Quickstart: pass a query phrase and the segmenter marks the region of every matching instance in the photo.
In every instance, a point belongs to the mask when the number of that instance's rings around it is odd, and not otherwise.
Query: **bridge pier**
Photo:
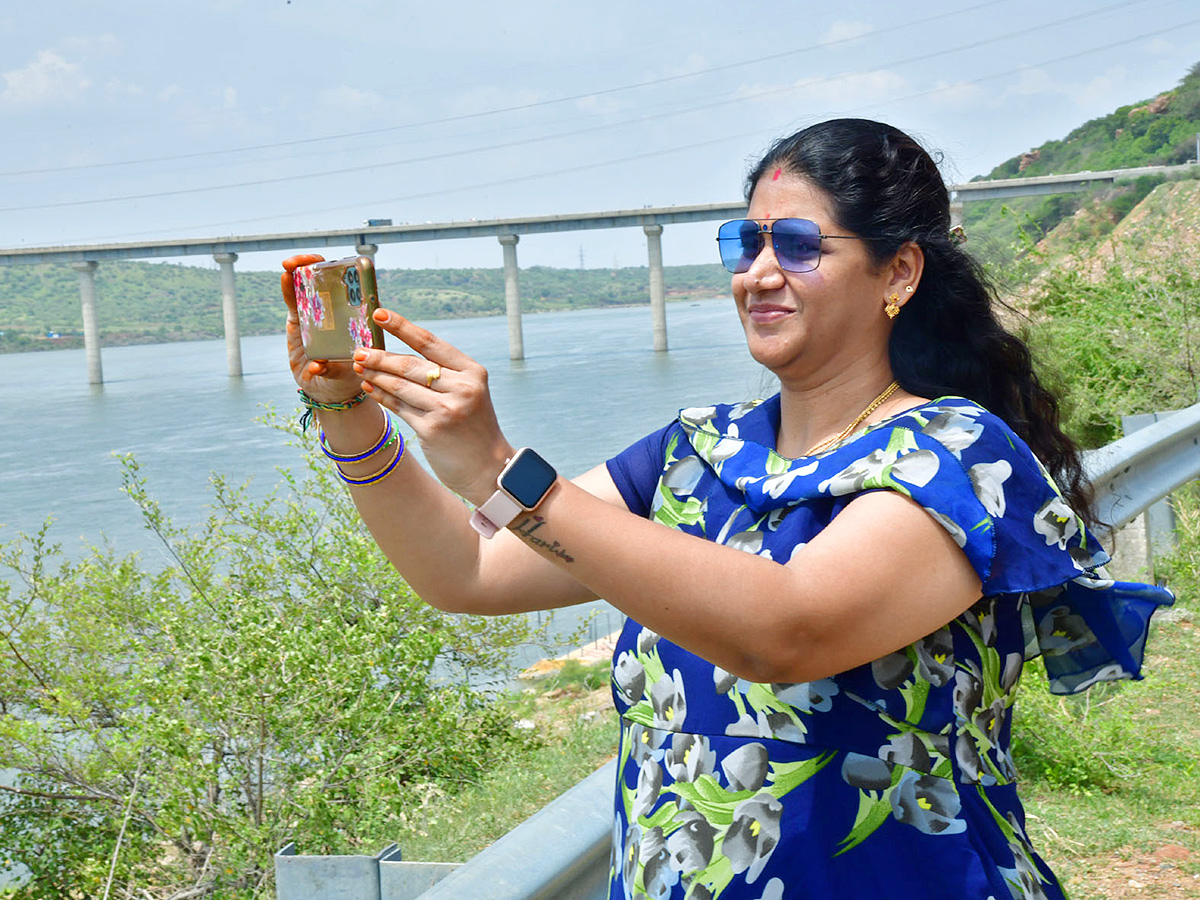
[[[237,253],[214,253],[213,257],[220,267],[220,279],[222,298],[222,307],[226,348],[228,373],[230,377],[241,377],[243,373],[240,346],[240,335],[236,303],[235,280],[233,264],[238,258]]]
[[[519,278],[516,249],[520,237],[515,234],[502,234],[497,237],[503,248],[506,314],[508,323],[510,360],[522,360],[525,356],[524,352],[519,290]]]
[[[950,212],[951,229],[963,225],[964,217],[964,204],[962,200],[958,199],[952,199],[949,206]]]
[[[378,245],[371,243],[358,243],[355,248],[356,252],[359,256],[366,256],[371,259],[373,264],[378,250]]]
[[[664,226],[657,224],[642,226],[647,239],[649,271],[649,285],[653,341],[654,351],[667,351],[668,347],[665,305],[665,294],[661,237]]]
[[[86,364],[89,384],[103,384],[101,352],[99,338],[98,320],[95,305],[95,272],[98,267],[97,261],[72,262],[72,266],[79,274],[79,281]]]

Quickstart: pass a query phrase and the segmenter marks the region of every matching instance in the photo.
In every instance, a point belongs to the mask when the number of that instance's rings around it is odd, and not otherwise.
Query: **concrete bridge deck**
[[[524,359],[516,246],[522,235],[611,228],[642,227],[647,239],[651,316],[655,351],[668,350],[661,238],[664,225],[735,218],[745,215],[745,202],[730,202],[461,222],[365,226],[361,228],[104,244],[0,249],[0,266],[45,263],[70,263],[78,272],[89,383],[103,383],[98,322],[95,307],[95,272],[100,262],[209,255],[218,263],[229,374],[239,378],[242,372],[233,265],[239,253],[284,251],[352,246],[358,254],[374,257],[379,244],[496,236],[502,247],[511,359]],[[952,224],[961,223],[963,202],[1009,197],[1083,191],[1095,184],[1132,180],[1144,175],[1170,176],[1197,170],[1196,164],[1148,167],[950,184]]]

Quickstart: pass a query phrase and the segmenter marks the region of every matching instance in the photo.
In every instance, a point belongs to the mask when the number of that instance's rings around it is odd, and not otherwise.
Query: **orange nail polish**
[[[374,392],[375,388],[368,382],[363,382],[362,387],[365,392],[369,394]]]
[[[357,362],[351,364],[356,374],[363,374],[364,370],[363,366]]]
[[[360,362],[364,361],[367,357],[367,351],[363,349],[358,349],[354,351],[353,358],[356,361]]]

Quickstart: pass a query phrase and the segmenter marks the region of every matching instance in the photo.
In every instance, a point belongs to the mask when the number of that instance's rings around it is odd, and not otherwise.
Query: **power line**
[[[285,219],[308,215],[319,215],[361,208],[369,204],[398,203],[483,189],[601,168],[673,153],[680,153],[729,141],[760,137],[764,134],[763,128],[748,132],[724,136],[720,138],[560,169],[388,198],[374,198],[350,204],[210,223],[182,226],[186,231]],[[1109,50],[1200,23],[1200,18],[1150,32],[1136,35],[1103,45],[964,81],[958,84],[977,84],[1018,74],[1028,68],[1046,66]],[[888,99],[888,103],[906,101],[948,90],[947,85]],[[97,240],[108,240],[125,237],[136,237],[160,233],[162,228],[140,232],[127,232],[102,237]],[[787,92],[798,89],[803,84],[793,84],[763,91],[759,95]]]
[[[656,116],[645,116],[619,123],[606,123],[581,129],[531,138],[395,160],[261,179],[102,198],[79,199],[47,203],[0,207],[0,213],[64,208],[180,196],[224,190],[262,186],[370,171],[501,149],[506,149],[635,124],[649,120],[710,109],[723,105],[796,89],[803,84],[834,80],[848,73],[827,78],[811,79],[781,88],[774,88],[697,105]],[[886,67],[897,67],[969,50],[1010,39],[1145,1],[1134,0],[1115,4],[1088,13],[1065,17],[1043,24],[937,51],[922,53],[881,64]],[[1134,40],[1150,37],[1196,24],[1199,19],[1138,36]]]
[[[494,109],[378,128],[234,148],[127,160],[0,172],[0,177],[58,173],[190,159],[279,148],[392,133],[398,131],[461,121],[555,105],[647,87],[651,87],[737,68],[753,66],[858,40],[862,36],[853,36],[810,45],[765,56],[722,64],[686,73],[641,81],[588,92]],[[893,26],[892,31],[907,29],[1002,3],[1005,0],[988,0],[973,6]],[[1084,15],[1092,15],[1123,6],[1135,5],[1146,0],[1128,0]]]

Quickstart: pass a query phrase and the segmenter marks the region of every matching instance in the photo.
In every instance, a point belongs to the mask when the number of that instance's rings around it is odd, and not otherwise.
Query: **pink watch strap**
[[[522,507],[502,491],[497,490],[487,501],[475,510],[470,519],[471,526],[486,538],[491,538],[501,529],[505,527],[522,511]]]

